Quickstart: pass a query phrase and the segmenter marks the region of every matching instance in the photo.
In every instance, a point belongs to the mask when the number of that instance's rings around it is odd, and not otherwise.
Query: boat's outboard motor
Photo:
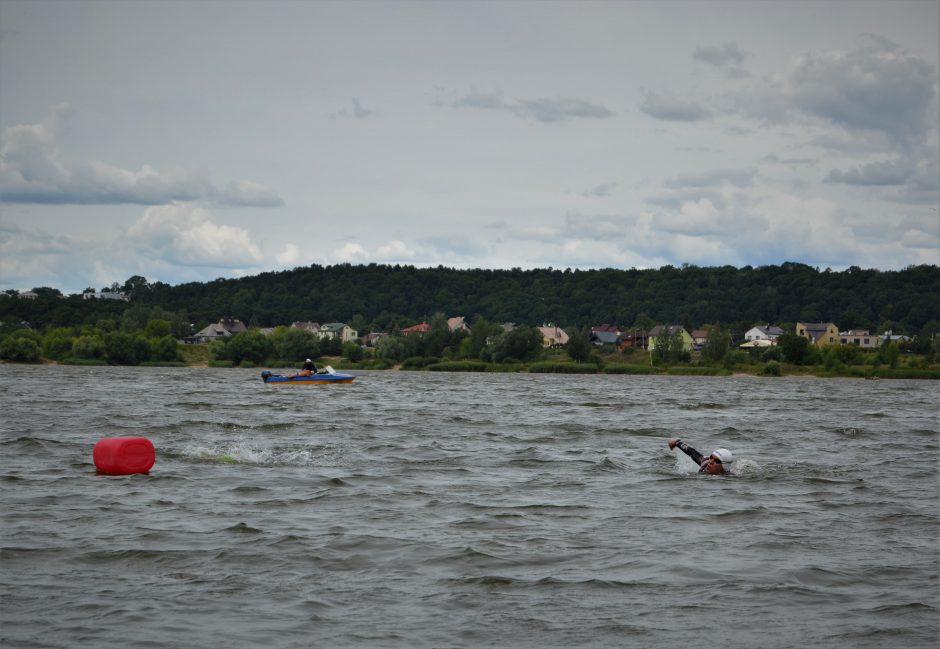
[[[266,382],[268,378],[272,375],[272,372],[267,370],[263,370],[261,374],[262,379]]]

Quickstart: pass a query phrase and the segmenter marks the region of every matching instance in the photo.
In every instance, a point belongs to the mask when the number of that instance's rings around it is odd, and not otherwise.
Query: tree
[[[126,332],[119,331],[106,334],[104,341],[106,354],[109,362],[116,365],[137,365],[142,362],[149,360],[150,347],[146,339]]]
[[[810,355],[809,341],[807,338],[793,334],[784,334],[778,338],[777,344],[783,352],[783,355],[787,362],[797,365],[808,364],[811,354]]]
[[[174,362],[180,360],[179,353],[176,340],[171,335],[167,335],[151,341],[151,352],[150,359],[156,361]]]
[[[520,326],[503,334],[493,343],[492,357],[495,362],[504,362],[508,360],[528,361],[533,360],[541,354],[543,337],[541,332],[536,328],[525,326]]]
[[[70,329],[64,328],[54,328],[49,330],[43,339],[42,348],[42,353],[45,358],[56,360],[61,360],[66,358],[71,354],[73,343],[73,337]]]
[[[321,354],[320,339],[313,333],[303,329],[291,327],[279,327],[271,337],[274,348],[274,353],[278,359],[287,360],[296,360],[308,358],[315,358]]]
[[[580,329],[576,328],[572,328],[567,332],[569,337],[568,343],[565,346],[566,351],[570,358],[579,363],[586,362],[590,357],[592,352],[590,338],[590,333],[589,328],[585,327]]]
[[[89,335],[84,335],[75,339],[72,345],[71,355],[75,358],[84,359],[102,359],[105,355],[105,346],[104,342],[99,336]]]
[[[349,360],[353,362],[357,362],[362,360],[364,353],[361,345],[354,342],[348,342],[342,345],[342,355]]]
[[[730,334],[726,328],[719,323],[710,329],[707,337],[701,351],[702,359],[709,362],[716,362],[721,361],[729,350],[731,346]]]
[[[249,330],[234,335],[229,339],[226,348],[227,356],[234,364],[238,364],[246,360],[256,364],[262,364],[274,348],[271,341],[257,330]]]
[[[39,362],[41,357],[39,345],[33,339],[26,337],[7,336],[0,344],[0,358],[11,361],[33,363]]]

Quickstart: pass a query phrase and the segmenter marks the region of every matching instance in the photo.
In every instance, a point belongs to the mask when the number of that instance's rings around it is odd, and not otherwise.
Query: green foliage
[[[29,363],[36,363],[40,361],[41,357],[39,344],[33,338],[25,336],[13,336],[11,335],[4,338],[0,344],[0,358],[10,361]]]
[[[588,361],[591,356],[592,351],[592,345],[590,341],[590,330],[588,327],[578,328],[575,327],[568,330],[569,339],[565,349],[569,357],[576,362],[581,363]]]
[[[150,350],[149,343],[145,338],[121,331],[108,333],[104,338],[105,352],[109,363],[117,365],[137,365],[142,362],[149,360]]]
[[[348,342],[342,345],[342,356],[350,361],[355,362],[362,360],[364,352],[360,344],[353,342]]]
[[[404,339],[398,336],[386,336],[378,340],[376,344],[376,357],[395,362],[400,362],[405,359],[407,355],[407,351],[404,343]]]
[[[500,363],[512,360],[525,362],[535,360],[541,354],[543,337],[540,331],[534,327],[520,326],[512,330],[501,334],[496,340],[492,346],[491,356],[493,361]]]
[[[529,373],[545,373],[568,374],[595,374],[599,373],[599,368],[596,364],[576,363],[544,362],[537,362],[529,366]]]
[[[170,335],[170,324],[167,320],[157,319],[150,319],[147,324],[145,332],[145,335],[150,338],[160,338]]]
[[[661,370],[648,365],[626,364],[607,364],[604,368],[604,374],[623,374],[636,375],[659,374]]]
[[[54,328],[49,330],[43,338],[42,349],[42,355],[46,358],[56,360],[61,360],[69,356],[72,351],[73,338],[71,330],[64,328]]]
[[[712,327],[701,350],[701,356],[703,361],[710,362],[721,362],[731,347],[731,340],[730,333],[725,326],[719,324]]]
[[[72,345],[71,356],[77,359],[84,359],[88,360],[103,359],[106,353],[105,344],[102,338],[98,336],[84,335],[75,339]]]
[[[238,333],[229,338],[226,347],[226,357],[236,365],[246,360],[256,364],[261,364],[273,352],[273,345],[269,339],[259,331],[254,329]]]
[[[779,362],[775,360],[771,360],[766,363],[764,367],[761,371],[761,374],[767,376],[773,376],[777,377],[781,376],[781,366]]]
[[[180,360],[180,356],[176,339],[170,335],[166,335],[150,342],[151,350],[150,357],[152,361],[163,362],[176,362]]]
[[[809,340],[807,338],[793,334],[784,334],[778,338],[777,344],[783,354],[786,361],[795,365],[811,364],[812,357]]]
[[[431,365],[427,368],[431,371],[458,372],[485,372],[487,369],[487,364],[481,361],[466,360],[460,361],[445,361]]]
[[[314,333],[303,329],[288,327],[278,327],[270,338],[273,345],[274,353],[278,358],[299,360],[309,358],[316,358],[321,355],[319,339]]]

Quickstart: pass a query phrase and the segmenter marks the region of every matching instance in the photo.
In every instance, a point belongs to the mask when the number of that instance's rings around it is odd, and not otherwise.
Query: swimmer
[[[700,466],[699,473],[703,473],[713,475],[718,475],[730,472],[730,466],[733,461],[733,455],[729,450],[722,448],[717,449],[711,453],[708,457],[703,456],[695,449],[691,447],[677,438],[669,438],[668,445],[671,450],[677,447],[685,453]]]

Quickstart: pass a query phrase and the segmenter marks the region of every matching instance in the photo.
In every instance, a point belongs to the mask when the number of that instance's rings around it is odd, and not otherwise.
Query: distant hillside
[[[841,329],[890,327],[917,334],[929,323],[930,332],[940,330],[940,267],[923,265],[896,271],[864,270],[855,266],[839,273],[790,262],[777,266],[745,267],[666,267],[648,270],[520,270],[459,270],[441,267],[421,269],[410,266],[364,265],[313,266],[247,277],[173,286],[135,276],[122,287],[132,296],[131,302],[56,298],[52,289],[39,289],[36,301],[18,298],[0,299],[0,321],[29,321],[34,327],[94,324],[97,319],[127,317],[143,306],[162,309],[200,328],[229,315],[252,325],[271,326],[297,321],[348,322],[360,330],[393,331],[440,313],[473,319],[480,315],[490,321],[537,325],[550,322],[565,327],[611,323],[626,328],[647,328],[657,323],[679,323],[690,329],[719,322],[744,330],[756,323],[835,322]],[[144,324],[150,315],[141,312]]]
[[[388,329],[430,318],[436,312],[473,318],[481,315],[490,321],[535,324],[551,322],[564,326],[586,326],[609,322],[626,327],[669,322],[694,327],[707,323],[793,323],[797,321],[833,321],[842,329],[854,327],[875,328],[892,321],[915,333],[930,321],[940,321],[940,267],[915,266],[899,271],[864,270],[855,266],[840,272],[821,270],[793,262],[777,266],[747,267],[666,267],[649,270],[480,270],[459,270],[441,267],[422,269],[409,266],[366,265],[313,266],[243,278],[171,286],[158,283],[140,291],[137,298],[172,311],[185,311],[193,322],[209,323],[226,314],[258,325],[276,325],[304,319],[321,322],[358,320],[371,328]]]

